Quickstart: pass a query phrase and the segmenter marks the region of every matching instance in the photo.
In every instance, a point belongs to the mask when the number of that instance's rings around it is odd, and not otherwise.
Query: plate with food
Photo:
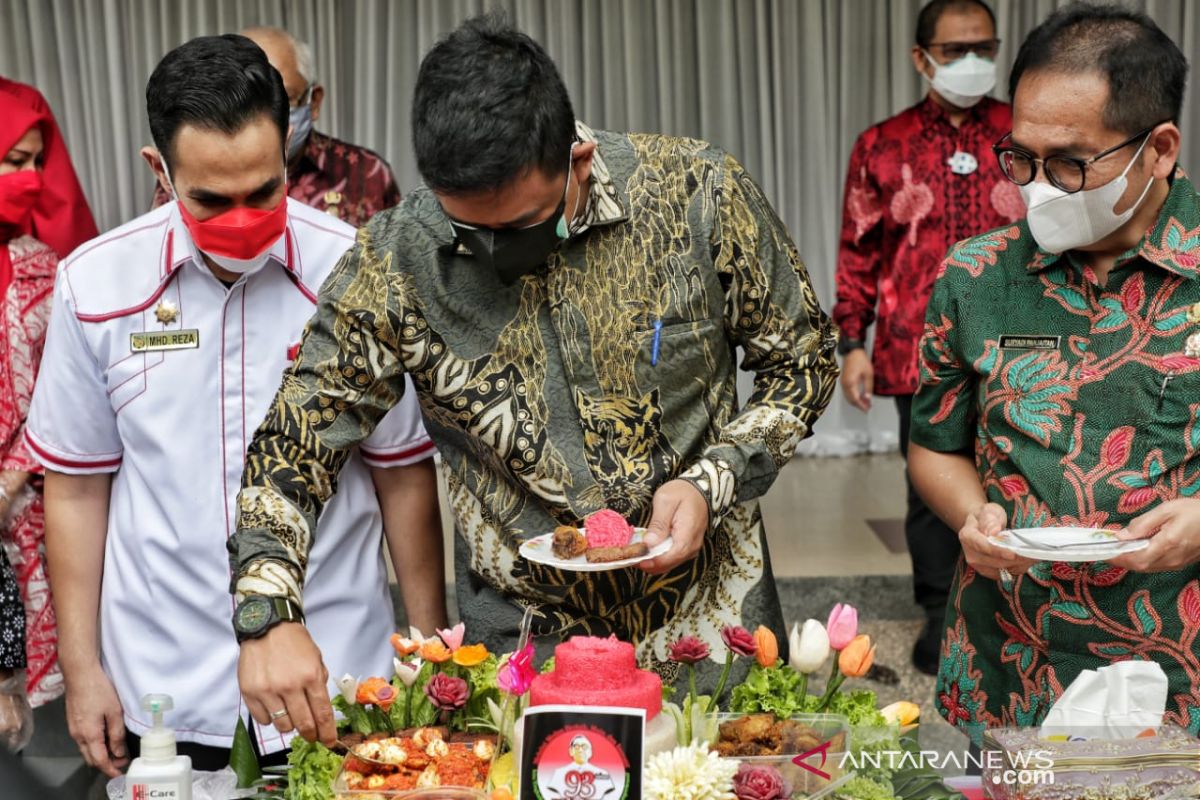
[[[520,555],[530,561],[568,571],[589,572],[605,571],[632,566],[665,553],[670,549],[673,540],[669,537],[651,548],[644,541],[647,529],[632,526],[616,512],[605,509],[587,517],[582,528],[561,525],[552,532],[535,537],[524,542],[519,549]]]
[[[1146,548],[1150,544],[1148,539],[1130,540],[1119,539],[1116,531],[1084,527],[1045,527],[1004,530],[994,538],[996,543],[1024,557],[1040,561],[1069,562],[1086,562],[1106,560]]]

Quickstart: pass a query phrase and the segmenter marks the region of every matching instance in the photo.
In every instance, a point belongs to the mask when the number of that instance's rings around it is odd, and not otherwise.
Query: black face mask
[[[503,284],[510,285],[522,276],[532,272],[544,263],[557,246],[568,237],[567,223],[563,215],[565,210],[565,195],[552,215],[542,222],[524,228],[514,229],[497,229],[470,227],[456,222],[451,223],[460,241],[464,243],[481,265],[493,267]]]

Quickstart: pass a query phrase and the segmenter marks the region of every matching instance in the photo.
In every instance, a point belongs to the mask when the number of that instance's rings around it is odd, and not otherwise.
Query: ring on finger
[[[287,708],[281,710],[270,713],[270,719],[272,723],[288,715]]]
[[[1007,584],[1012,584],[1014,581],[1014,577],[1010,571],[1004,567],[999,570],[999,574],[1001,581]]]

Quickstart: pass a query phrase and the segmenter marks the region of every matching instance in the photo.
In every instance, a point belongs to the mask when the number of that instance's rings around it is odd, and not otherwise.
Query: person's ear
[[[933,67],[929,62],[926,51],[916,44],[911,48],[911,60],[916,71],[924,77],[932,79]]]
[[[318,83],[312,87],[310,100],[311,110],[311,116],[314,123],[319,119],[322,106],[325,95],[324,87]]]
[[[1157,179],[1165,179],[1171,175],[1177,162],[1181,145],[1181,134],[1174,122],[1167,122],[1158,126],[1150,133],[1146,148],[1154,158],[1152,169],[1152,176]]]
[[[158,183],[168,195],[173,195],[172,189],[165,170],[162,157],[158,149],[152,146],[146,146],[140,149],[140,154],[150,168]]]
[[[572,153],[571,167],[575,180],[580,186],[584,186],[590,178],[593,160],[596,148],[596,142],[580,142],[575,144]]]

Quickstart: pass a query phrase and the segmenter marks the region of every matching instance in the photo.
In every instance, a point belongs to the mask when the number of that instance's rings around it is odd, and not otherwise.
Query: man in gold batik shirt
[[[594,131],[577,121],[555,65],[538,45],[493,16],[468,21],[424,57],[415,91],[413,143],[425,185],[370,221],[321,291],[316,315],[270,412],[249,447],[236,534],[229,543],[237,599],[284,596],[299,604],[312,531],[346,454],[398,400],[408,373],[417,391],[428,431],[441,452],[456,524],[457,603],[470,637],[501,653],[514,648],[524,606],[533,605],[540,656],[569,634],[614,635],[635,642],[641,662],[673,680],[668,645],[683,635],[699,636],[721,657],[723,625],[768,626],[783,640],[783,622],[756,498],[765,492],[828,403],[836,382],[835,329],[822,311],[791,239],[760,190],[733,157],[704,142],[676,137]],[[543,567],[518,556],[520,542],[606,507],[674,542],[667,553],[635,568],[588,574]],[[319,656],[301,624],[281,624],[242,645],[241,686],[251,705],[289,710],[283,724],[327,712]],[[754,377],[754,392],[740,410],[736,394],[736,348]],[[712,687],[719,664],[713,660],[701,677]]]

